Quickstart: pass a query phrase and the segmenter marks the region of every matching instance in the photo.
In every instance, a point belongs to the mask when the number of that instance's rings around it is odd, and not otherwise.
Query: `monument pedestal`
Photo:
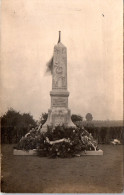
[[[96,151],[87,151],[83,152],[85,151],[80,152],[81,157],[82,156],[86,156],[93,155],[91,156],[103,155],[103,150],[100,149]]]
[[[35,149],[26,151],[24,150],[20,150],[14,149],[13,151],[13,155],[21,156],[19,155],[28,156],[33,156],[31,155],[36,156],[37,154],[37,150]]]
[[[47,126],[52,126],[52,127],[60,125],[64,125],[63,124],[68,127],[75,127],[74,123],[71,120],[71,113],[69,109],[65,108],[57,107],[58,108],[53,108],[48,110],[48,117],[46,123],[43,125],[41,130],[43,131],[41,132],[47,131]]]
[[[74,123],[71,120],[71,112],[69,108],[68,110],[68,100],[69,92],[67,91],[52,91],[50,92],[51,100],[51,109],[48,110],[48,117],[46,122],[43,126],[42,128],[42,132],[47,130],[47,126],[52,126],[52,127],[60,125],[63,125],[71,127],[75,127]]]

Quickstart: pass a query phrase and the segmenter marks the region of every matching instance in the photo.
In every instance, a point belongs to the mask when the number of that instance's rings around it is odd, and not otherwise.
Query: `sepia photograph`
[[[31,0],[1,0],[1,69],[0,76],[1,80],[0,84],[1,110],[0,114],[1,122],[1,193],[82,193],[120,193],[124,192],[123,152],[124,141],[123,122],[123,0],[117,0]]]

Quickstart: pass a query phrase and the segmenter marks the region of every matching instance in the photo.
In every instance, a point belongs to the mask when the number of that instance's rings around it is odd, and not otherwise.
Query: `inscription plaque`
[[[64,98],[54,98],[52,101],[52,106],[59,107],[67,107],[67,100]]]

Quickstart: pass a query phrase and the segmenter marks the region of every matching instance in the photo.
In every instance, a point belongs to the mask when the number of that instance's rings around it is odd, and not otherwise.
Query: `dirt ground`
[[[121,193],[123,190],[123,145],[112,146],[114,145],[101,145],[100,147],[104,152],[104,156],[86,156],[64,159],[56,158],[58,159],[51,159],[35,156],[13,156],[13,145],[2,145],[2,177],[3,175],[2,184],[2,192],[11,193]]]

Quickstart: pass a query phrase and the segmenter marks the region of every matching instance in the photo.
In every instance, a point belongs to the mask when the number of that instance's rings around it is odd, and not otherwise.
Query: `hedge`
[[[116,139],[118,139],[122,142],[120,143],[124,143],[123,141],[124,139],[124,134],[123,127],[121,126],[119,127],[85,127],[86,130],[90,133],[91,133],[94,138],[95,139],[97,140],[99,144],[109,144],[111,140]],[[9,128],[2,128],[1,139],[2,143],[9,144],[14,143],[18,143],[18,142],[21,138],[23,136],[27,133],[28,130],[23,128],[21,131],[16,130],[12,127],[7,127]]]
[[[88,130],[88,132],[92,134],[94,138],[95,139],[97,140],[99,144],[109,144],[113,139],[117,139],[121,141],[122,144],[124,139],[124,134],[123,127],[121,126],[119,127],[85,127],[86,130]]]

